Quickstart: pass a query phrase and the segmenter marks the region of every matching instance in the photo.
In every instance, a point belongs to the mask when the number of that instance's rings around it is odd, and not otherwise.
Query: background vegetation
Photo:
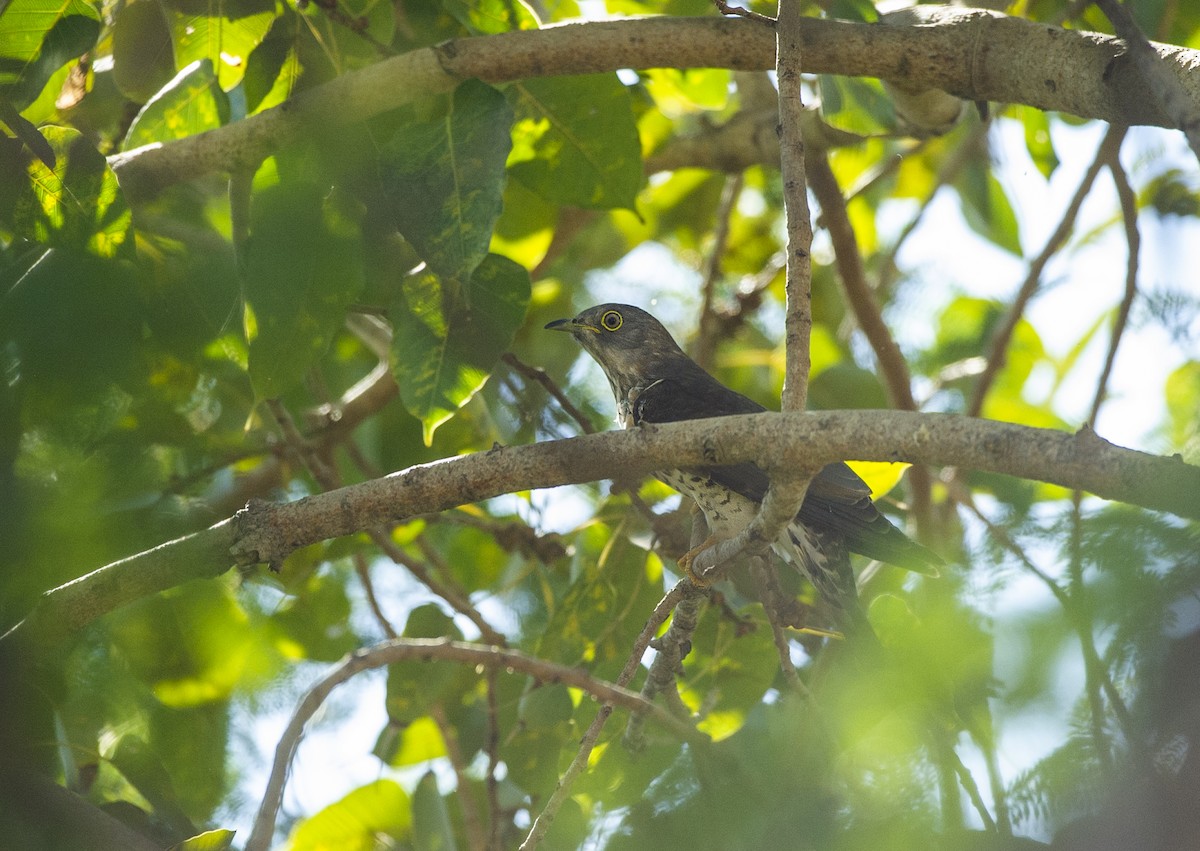
[[[277,822],[272,809],[253,841],[296,849],[515,848],[541,814],[542,848],[1154,848],[1200,847],[1200,607],[1196,509],[1156,513],[1044,483],[961,468],[860,466],[890,513],[950,563],[936,580],[858,564],[888,663],[864,668],[847,659],[810,590],[761,566],[742,566],[708,596],[675,585],[692,518],[671,491],[606,457],[607,480],[554,491],[523,490],[445,511],[375,509],[347,535],[284,550],[275,573],[199,536],[68,587],[94,569],[219,524],[251,500],[291,501],[429,461],[611,428],[612,400],[598,368],[543,324],[604,300],[651,308],[721,380],[776,409],[784,375],[784,227],[770,24],[720,16],[707,2],[425,2],[225,0],[8,0],[0,10],[0,424],[0,630],[37,615],[2,640],[0,845],[26,848],[217,848],[246,843],[285,723],[313,683],[349,681],[312,721]],[[982,19],[953,17],[891,37],[870,2],[807,3],[805,81],[806,164],[815,217],[811,410],[888,408],[957,413],[1069,432],[1086,427],[1150,453],[1200,459],[1198,162],[1179,131],[1105,124],[1109,107],[1043,112],[1049,87],[1010,52],[1034,34],[971,40]],[[939,55],[924,40],[947,34],[948,44],[990,44],[1004,75],[977,78],[931,112],[914,107],[911,80],[885,72],[893,43],[918,78]],[[1112,77],[1064,69],[1062,78],[1140,125],[1200,114],[1200,96],[1159,84],[1117,91],[1133,67],[1111,58]],[[1141,31],[1171,45],[1200,49],[1200,5],[1167,1],[1130,8]],[[1016,2],[1013,18],[1111,34],[1123,6]],[[664,624],[667,592],[691,652],[648,691],[644,625]],[[664,15],[636,31],[595,24],[536,32],[579,15]],[[397,643],[339,669],[343,655],[397,636],[467,642]]]

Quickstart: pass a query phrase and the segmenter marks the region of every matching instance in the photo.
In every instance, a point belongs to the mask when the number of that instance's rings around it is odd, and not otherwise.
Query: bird
[[[626,430],[640,425],[763,412],[766,408],[721,383],[689,357],[657,318],[634,305],[607,303],[588,308],[574,317],[554,320],[544,328],[569,333],[604,371],[615,399],[618,423]],[[772,549],[813,585],[843,629],[871,630],[859,600],[848,552],[853,552],[919,573],[934,576],[943,561],[936,553],[910,539],[880,512],[871,499],[869,486],[844,462],[827,465],[813,477],[799,512],[772,544]],[[743,531],[754,518],[766,494],[770,480],[764,470],[753,462],[655,471],[656,478],[694,501],[703,514],[710,532],[709,539],[683,556],[678,563],[694,584],[705,586],[706,580],[692,571],[692,562],[704,550]]]

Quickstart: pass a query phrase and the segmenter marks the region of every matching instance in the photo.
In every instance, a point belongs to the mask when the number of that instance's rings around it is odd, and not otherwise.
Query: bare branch
[[[520,851],[534,851],[543,840],[563,803],[568,799],[573,783],[584,770],[601,732],[614,707],[614,703],[606,702],[599,711],[583,737],[575,757],[561,777],[540,813],[534,820],[529,833],[520,846]],[[618,686],[627,686],[640,668],[642,659],[659,627],[674,610],[692,586],[685,580],[679,582],[658,604],[643,628],[616,682]]]
[[[1170,65],[1165,62],[1137,25],[1126,5],[1116,0],[1095,0],[1096,4],[1112,23],[1117,33],[1125,42],[1139,74],[1157,103],[1170,118],[1174,126],[1182,131],[1195,156],[1200,160],[1200,104],[1185,90]]]
[[[595,678],[582,669],[555,664],[515,650],[442,639],[398,639],[355,652],[347,657],[307,693],[293,714],[277,747],[268,784],[245,851],[264,851],[269,847],[288,772],[306,725],[335,688],[361,672],[405,661],[441,661],[525,674],[545,683],[562,683],[581,690],[611,706],[647,712],[657,721],[685,740],[696,743],[707,741],[706,737],[661,708],[644,700],[641,696],[624,688]]]
[[[380,61],[300,94],[280,106],[199,135],[118,154],[110,159],[127,198],[136,201],[158,194],[165,187],[212,173],[256,166],[266,155],[293,141],[311,138],[313,127],[344,128],[412,101],[416,97],[445,91],[471,76],[493,83],[543,76],[610,72],[620,68],[697,67],[766,70],[775,65],[774,31],[752,20],[706,17],[689,19],[655,18],[591,22],[454,40]],[[916,87],[940,89],[968,100],[1019,103],[1118,123],[1176,126],[1151,97],[1120,40],[1096,34],[1066,30],[982,10],[921,6],[921,26],[883,26],[813,18],[806,21],[803,42],[806,72],[895,79]],[[1200,76],[1190,72],[1200,61],[1200,51],[1158,44],[1154,48],[1192,101],[1200,102]]]
[[[757,462],[770,473],[781,467],[816,469],[841,459],[895,461],[984,470],[1045,482],[1191,518],[1200,518],[1200,467],[1115,446],[1088,429],[1073,434],[954,415],[885,411],[843,411],[811,413],[763,413],[656,425],[485,452],[415,466],[398,473],[277,506],[257,501],[231,519],[101,568],[47,593],[24,623],[13,628],[0,644],[24,634],[46,646],[119,606],[197,578],[217,577],[232,565],[278,561],[297,548],[371,527],[523,490],[595,481],[612,475],[612,458],[619,457],[630,476],[665,468]]]
[[[811,255],[812,229],[805,173],[805,148],[801,127],[803,109],[801,67],[803,26],[800,5],[796,0],[780,0],[776,26],[777,48],[776,54],[781,160],[787,242],[785,340],[786,362],[781,408],[785,412],[805,410],[810,366],[810,342],[812,323],[811,300]],[[807,485],[802,482],[793,501],[798,507]]]

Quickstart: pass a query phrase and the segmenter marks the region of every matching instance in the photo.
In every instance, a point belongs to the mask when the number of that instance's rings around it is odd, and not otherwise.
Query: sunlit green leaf
[[[1026,148],[1035,165],[1045,178],[1049,179],[1057,168],[1060,162],[1054,147],[1050,131],[1049,117],[1045,111],[1029,107],[1020,107],[1018,114],[1023,125]]]
[[[530,296],[528,272],[505,258],[490,254],[476,269],[469,285],[447,284],[428,272],[405,279],[401,294],[392,305],[391,316],[396,330],[393,343],[393,368],[400,386],[401,398],[408,410],[422,421],[426,443],[430,442],[435,430],[476,394],[523,321]]]
[[[192,136],[223,125],[229,120],[229,106],[227,97],[218,85],[211,63],[207,60],[201,60],[185,68],[155,95],[140,111],[130,128],[122,146],[123,150],[130,150],[148,144]]]
[[[821,75],[819,79],[821,96],[820,101],[821,117],[833,127],[850,132],[865,135],[887,132],[894,128],[896,119],[891,99],[885,94],[878,80],[830,75]]]
[[[203,832],[171,847],[168,851],[223,851],[233,847],[232,843],[236,834],[235,830],[217,829]]]
[[[227,91],[242,79],[249,56],[265,36],[275,17],[275,3],[271,0],[165,0],[174,43],[176,68],[184,68],[197,61],[208,60],[216,71],[220,87]]]
[[[521,81],[508,90],[518,120],[513,129],[513,147],[508,161],[511,174],[542,196],[555,202],[596,209],[619,208],[631,209],[643,179],[640,147],[628,92],[614,75],[595,75],[566,78],[538,78]]]
[[[1165,390],[1169,422],[1169,434],[1173,446],[1181,449],[1190,445],[1200,434],[1200,361],[1191,360],[1185,363],[1172,372],[1168,377]],[[1189,446],[1193,451],[1197,447]]]
[[[503,0],[478,0],[471,2],[464,0],[448,0],[443,5],[444,9],[475,34],[491,34],[521,29],[537,29],[537,22],[525,4],[507,2]]]
[[[327,851],[332,848],[341,851],[373,851],[377,846],[378,836],[382,834],[398,841],[410,836],[413,825],[413,802],[401,786],[392,780],[380,779],[354,790],[339,800],[299,823],[289,838],[289,851]]]
[[[456,88],[448,114],[432,121],[404,123],[382,147],[380,166],[396,226],[436,274],[467,279],[487,254],[495,223],[499,217],[506,176],[504,166],[510,146],[511,110],[501,93],[480,82],[468,80]]]
[[[52,0],[10,0],[0,11],[0,94],[20,110],[36,99],[48,80],[65,64],[92,48],[100,32],[100,18],[97,8],[86,0],[68,0],[59,3]]]
[[[18,236],[47,245],[77,248],[101,257],[129,257],[133,252],[129,238],[132,218],[114,174],[104,158],[78,131],[59,127],[45,127],[40,130],[55,154],[55,166],[52,170],[43,161],[28,159],[26,166],[29,184],[22,187],[25,198],[19,198],[14,214],[13,229]]]

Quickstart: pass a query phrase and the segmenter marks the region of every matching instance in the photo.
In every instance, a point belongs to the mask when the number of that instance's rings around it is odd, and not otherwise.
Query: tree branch
[[[517,491],[581,483],[610,477],[613,458],[621,458],[624,473],[641,476],[657,469],[757,462],[770,473],[780,468],[816,468],[841,459],[895,461],[984,470],[1043,482],[1200,520],[1200,466],[1115,446],[1088,429],[1072,434],[956,415],[882,411],[842,411],[811,413],[767,413],[654,425],[517,447],[505,447],[416,466],[384,477],[278,505],[258,502],[216,525],[106,566],[47,593],[27,619],[0,639],[0,647],[24,634],[40,650],[115,608],[193,579],[217,577],[232,565],[279,561],[294,550],[311,543]]]
[[[250,836],[245,847],[246,851],[263,851],[269,846],[289,769],[305,727],[335,688],[361,672],[405,661],[443,661],[525,674],[545,683],[562,683],[585,692],[609,705],[646,712],[685,740],[695,743],[707,741],[706,737],[661,708],[646,701],[637,693],[597,679],[583,670],[549,662],[515,650],[442,639],[398,639],[352,653],[307,693],[291,718],[277,747],[269,780]]]
[[[543,76],[610,72],[620,68],[719,67],[740,70],[766,70],[774,67],[775,39],[772,29],[754,20],[707,18],[656,18],[590,22],[450,41],[390,58],[306,91],[279,106],[215,130],[169,143],[146,146],[110,157],[127,198],[133,202],[151,197],[166,187],[207,174],[256,167],[265,156],[293,142],[312,137],[314,127],[344,128],[427,95],[450,90],[461,80],[474,77],[493,83]],[[1176,126],[1150,93],[1120,40],[1098,34],[1066,30],[982,10],[921,6],[919,26],[884,26],[811,18],[806,20],[802,41],[806,72],[895,79],[913,87],[937,88],[969,100],[1017,103],[1130,125]],[[1151,45],[1191,101],[1200,104],[1200,75],[1191,72],[1200,62],[1200,52],[1172,45]]]

